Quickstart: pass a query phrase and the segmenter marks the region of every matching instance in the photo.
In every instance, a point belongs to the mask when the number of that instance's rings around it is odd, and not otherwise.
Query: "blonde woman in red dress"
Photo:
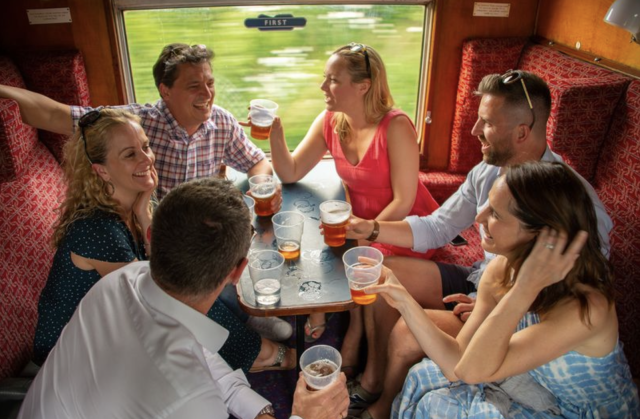
[[[293,153],[289,152],[281,121],[277,117],[271,130],[270,141],[273,167],[283,183],[293,183],[305,176],[328,152],[333,156],[338,174],[346,187],[354,215],[364,218],[388,221],[401,220],[410,215],[428,215],[439,206],[418,179],[419,167],[419,153],[416,130],[408,115],[394,107],[394,102],[389,89],[385,67],[378,53],[370,46],[352,43],[339,48],[328,59],[320,89],[324,92],[326,109],[317,116],[305,137]],[[342,349],[344,366],[350,367],[355,365],[363,329],[360,309],[354,309]],[[317,340],[326,328],[324,313],[310,315],[305,328],[305,338],[309,343]],[[428,258],[433,253],[421,254],[404,248],[375,244],[383,253]]]

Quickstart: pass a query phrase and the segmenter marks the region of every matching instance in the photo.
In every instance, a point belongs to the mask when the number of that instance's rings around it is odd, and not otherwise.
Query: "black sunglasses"
[[[368,57],[367,47],[363,44],[359,43],[355,43],[351,42],[348,46],[350,49],[350,51],[355,53],[362,52],[364,56],[365,60],[367,74],[370,79],[372,78],[370,63],[369,56]]]
[[[91,126],[100,119],[101,115],[101,110],[92,110],[83,115],[79,120],[78,124],[81,129],[81,133],[84,144],[85,155],[91,164],[94,164],[88,153],[87,149],[87,145],[85,133],[85,129]]]
[[[529,93],[525,84],[523,76],[523,72],[519,70],[510,70],[503,74],[500,78],[505,85],[509,85],[516,82],[520,81],[522,86],[533,118],[532,122],[529,126],[531,130],[534,125],[536,120],[535,115]]]

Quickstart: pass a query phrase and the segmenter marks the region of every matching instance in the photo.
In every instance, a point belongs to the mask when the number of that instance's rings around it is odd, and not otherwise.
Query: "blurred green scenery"
[[[322,81],[325,63],[332,51],[350,42],[358,42],[372,46],[381,54],[386,66],[391,90],[397,107],[405,111],[415,120],[422,56],[425,7],[418,5],[306,5],[302,6],[259,6],[191,8],[125,11],[124,18],[136,103],[154,103],[159,97],[152,75],[152,68],[163,46],[170,43],[205,44],[214,51],[213,70],[216,88],[215,103],[228,110],[240,121],[246,120],[248,103],[251,99],[264,98],[277,102],[290,149],[294,149],[303,138],[313,120],[324,108],[324,97],[319,88]],[[297,18],[306,18],[306,27],[282,31],[262,31],[245,27],[245,18],[256,18],[260,15],[275,16],[281,14],[290,14]],[[269,151],[269,141],[253,141],[264,150]]]

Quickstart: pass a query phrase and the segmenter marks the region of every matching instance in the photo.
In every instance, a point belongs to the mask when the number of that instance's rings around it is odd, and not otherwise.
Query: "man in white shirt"
[[[444,246],[459,233],[474,223],[476,215],[488,204],[488,194],[502,167],[530,161],[564,161],[547,147],[546,124],[551,108],[551,95],[546,82],[532,73],[516,70],[500,75],[494,74],[483,77],[476,93],[482,97],[478,111],[478,119],[471,132],[478,137],[482,147],[483,160],[470,171],[465,182],[439,209],[424,217],[411,216],[402,221],[377,223],[373,220],[353,219],[347,237],[362,239],[373,237],[376,241],[404,247],[412,247],[414,251],[423,252]],[[365,327],[369,348],[366,369],[359,384],[350,387],[351,403],[350,414],[379,418],[388,416],[392,400],[401,388],[409,367],[422,358],[425,354],[402,320],[392,332],[400,315],[380,297],[374,304],[365,309]],[[475,300],[466,295],[475,291],[484,267],[495,255],[485,252],[485,259],[469,267],[401,257],[386,258],[385,263],[422,306],[429,309],[428,313],[441,329],[455,337],[473,308]],[[608,258],[609,250],[609,234],[613,224],[592,186],[578,173],[594,204],[603,252]],[[387,341],[390,351],[387,358]]]
[[[240,419],[269,419],[274,413],[270,403],[252,390],[241,370],[232,370],[217,353],[229,333],[205,315],[226,284],[237,284],[245,267],[252,233],[248,210],[239,192],[228,182],[214,179],[192,181],[176,187],[161,202],[154,214],[151,232],[151,261],[133,263],[104,277],[86,295],[35,379],[23,403],[19,418],[194,418],[225,419],[232,415]],[[309,419],[338,419],[346,414],[349,402],[343,373],[338,381],[320,391],[310,392],[301,376],[295,391],[291,415]]]

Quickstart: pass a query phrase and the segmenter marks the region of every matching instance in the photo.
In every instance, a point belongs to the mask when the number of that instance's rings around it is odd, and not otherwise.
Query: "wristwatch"
[[[276,417],[274,408],[273,407],[270,403],[269,405],[267,405],[258,413],[257,417],[263,415],[269,415],[275,418]]]
[[[373,221],[374,223],[374,227],[372,232],[370,235],[366,240],[371,242],[375,242],[379,234],[380,227],[378,221],[374,219]]]

